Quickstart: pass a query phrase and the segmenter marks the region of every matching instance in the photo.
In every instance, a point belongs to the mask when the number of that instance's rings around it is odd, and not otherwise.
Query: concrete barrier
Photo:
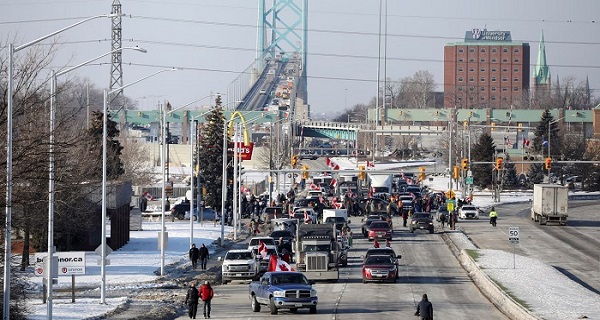
[[[494,304],[499,310],[511,319],[518,320],[541,320],[542,318],[537,317],[514,300],[486,275],[477,265],[467,252],[458,248],[447,234],[443,233],[442,237],[454,255],[468,274],[474,283],[488,300]]]

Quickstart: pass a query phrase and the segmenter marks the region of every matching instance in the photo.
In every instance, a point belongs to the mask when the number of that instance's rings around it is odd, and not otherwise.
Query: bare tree
[[[419,70],[414,75],[402,79],[400,82],[400,87],[399,91],[403,101],[403,105],[412,108],[417,108],[421,109],[431,107],[433,106],[433,93],[435,89],[435,85],[434,76],[428,71]]]

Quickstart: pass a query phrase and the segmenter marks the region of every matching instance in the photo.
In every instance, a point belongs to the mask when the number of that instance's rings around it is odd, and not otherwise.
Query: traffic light
[[[309,172],[307,171],[309,168],[308,166],[304,165],[302,167],[302,179],[306,180],[309,179]]]
[[[470,161],[466,158],[463,158],[462,161],[462,169],[466,171],[467,169],[468,171],[469,162]]]
[[[454,166],[453,169],[453,177],[454,179],[458,179],[460,177],[459,168],[458,166]]]
[[[365,166],[359,166],[359,171],[358,176],[359,180],[365,180],[366,178]]]
[[[545,168],[546,170],[550,170],[552,166],[552,159],[549,157],[548,156],[545,160]]]
[[[424,167],[419,167],[419,170],[420,172],[418,177],[420,181],[424,181],[426,178],[426,174],[425,172],[426,168]]]
[[[496,161],[496,169],[499,171],[503,169],[503,159],[499,157],[498,157]]]
[[[298,160],[298,156],[294,155],[293,155],[291,159],[291,163],[292,167],[295,167],[297,164]]]

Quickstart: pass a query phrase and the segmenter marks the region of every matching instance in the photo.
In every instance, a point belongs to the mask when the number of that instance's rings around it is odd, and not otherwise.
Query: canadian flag
[[[320,187],[313,183],[311,183],[309,187],[310,187],[311,190],[320,190]]]
[[[286,261],[278,259],[277,255],[271,255],[270,258],[268,272],[275,271],[295,271],[295,269],[290,266]]]
[[[530,140],[528,140],[525,138],[523,138],[523,147],[529,147],[530,143]]]
[[[331,160],[328,156],[326,159],[326,165],[329,167],[331,167]]]
[[[340,166],[337,164],[336,163],[333,167],[334,170],[340,170]]]
[[[330,186],[331,186],[335,188],[337,187],[337,179],[333,178],[330,184]]]
[[[407,184],[413,184],[413,180],[409,178],[406,179]]]
[[[150,201],[155,199],[154,198],[149,192],[144,192],[143,196],[148,200]]]
[[[376,240],[374,240],[374,248],[379,248],[380,246],[378,241]]]
[[[374,168],[375,166],[375,164],[373,162],[367,161],[366,166],[369,167]]]
[[[264,242],[260,241],[259,242],[259,246],[258,251],[260,256],[264,259],[267,257],[268,251],[266,246]]]
[[[310,224],[312,223],[312,219],[311,218],[309,214],[308,216],[308,212],[305,211],[304,214],[304,223],[306,224]]]

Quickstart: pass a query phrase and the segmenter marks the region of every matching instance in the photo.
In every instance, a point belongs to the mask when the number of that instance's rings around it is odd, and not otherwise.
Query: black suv
[[[416,230],[420,229],[429,231],[429,233],[434,233],[434,228],[432,216],[430,213],[422,212],[412,214],[409,226],[409,230],[412,234]]]

